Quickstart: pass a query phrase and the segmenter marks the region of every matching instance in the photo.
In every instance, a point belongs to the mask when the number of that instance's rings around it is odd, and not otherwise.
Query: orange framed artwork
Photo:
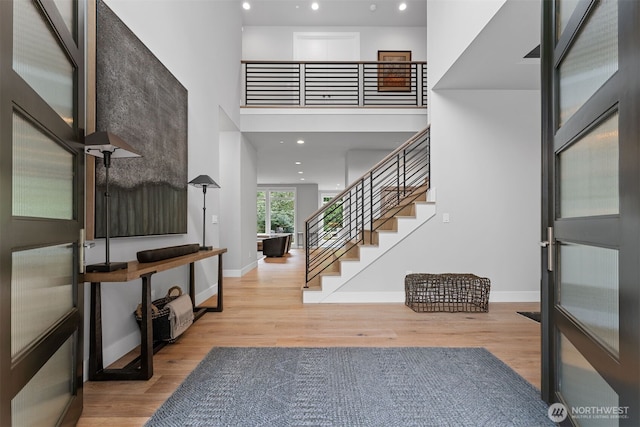
[[[378,62],[385,62],[385,64],[378,64],[378,91],[411,91],[411,60],[411,51],[378,51]]]

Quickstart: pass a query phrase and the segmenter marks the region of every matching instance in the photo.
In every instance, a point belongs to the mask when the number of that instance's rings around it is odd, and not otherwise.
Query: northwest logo
[[[567,418],[568,414],[567,409],[564,404],[560,403],[553,403],[548,409],[548,417],[554,422],[558,423],[563,421]]]

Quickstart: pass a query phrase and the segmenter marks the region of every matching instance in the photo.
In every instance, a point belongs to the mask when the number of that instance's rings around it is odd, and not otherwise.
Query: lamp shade
[[[141,157],[141,154],[118,136],[107,131],[99,131],[86,136],[85,139],[85,153],[97,157],[104,157],[104,153],[107,152],[111,153],[111,158]]]
[[[220,188],[220,187],[212,178],[207,175],[199,175],[199,176],[189,182],[189,184],[199,188],[207,187],[216,188]]]

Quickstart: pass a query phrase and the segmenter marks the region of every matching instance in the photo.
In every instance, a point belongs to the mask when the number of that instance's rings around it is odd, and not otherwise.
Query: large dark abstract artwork
[[[119,136],[141,153],[143,157],[128,159],[113,159],[110,171],[111,210],[110,233],[112,237],[170,234],[187,233],[187,90],[177,80],[121,20],[101,1],[97,1],[96,61],[96,131],[109,131]],[[105,169],[101,162],[96,161],[95,217],[95,237],[105,237],[104,216],[104,197]]]

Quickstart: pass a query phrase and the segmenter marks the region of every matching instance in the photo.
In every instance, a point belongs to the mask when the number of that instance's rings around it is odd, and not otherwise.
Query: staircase
[[[302,297],[305,303],[331,302],[334,293],[365,268],[401,241],[435,214],[435,205],[427,199],[430,170],[430,131],[427,127],[391,153],[350,186],[313,214],[306,221],[306,274]]]

